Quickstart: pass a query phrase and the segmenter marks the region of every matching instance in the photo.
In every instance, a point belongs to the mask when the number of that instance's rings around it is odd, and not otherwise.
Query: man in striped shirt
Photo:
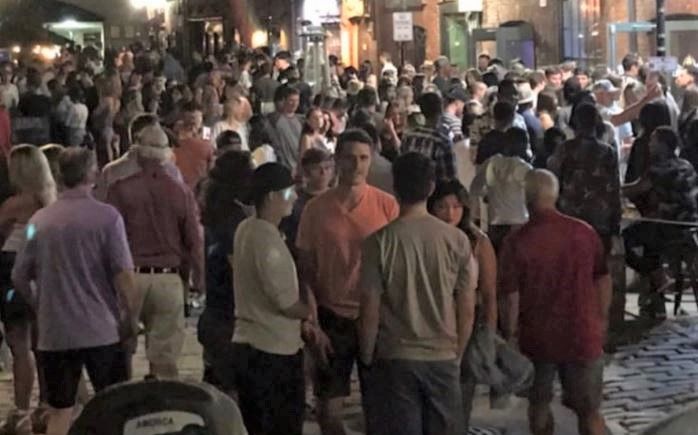
[[[445,106],[440,125],[450,137],[454,144],[458,143],[464,139],[462,128],[463,111],[468,100],[468,96],[464,89],[458,87],[453,88],[445,95],[444,100]]]
[[[416,128],[404,137],[402,143],[402,153],[415,152],[425,155],[434,161],[436,168],[436,179],[456,179],[456,160],[452,140],[449,136],[439,125],[443,112],[443,105],[441,97],[435,93],[426,93],[420,97],[419,102],[422,113],[426,120],[425,126]]]

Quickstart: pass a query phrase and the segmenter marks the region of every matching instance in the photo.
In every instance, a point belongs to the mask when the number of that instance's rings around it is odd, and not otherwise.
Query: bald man
[[[507,338],[518,336],[521,351],[531,359],[535,366],[535,382],[529,394],[529,409],[530,429],[533,435],[553,435],[554,422],[550,406],[553,398],[553,382],[558,373],[563,387],[563,403],[578,415],[580,435],[604,435],[604,420],[599,411],[602,399],[603,377],[603,345],[605,340],[607,319],[611,298],[611,281],[601,239],[589,224],[561,213],[556,208],[560,185],[555,175],[547,170],[533,170],[527,174],[525,185],[527,205],[530,215],[530,221],[505,239],[501,256],[501,278],[500,289],[505,299],[504,331]]]

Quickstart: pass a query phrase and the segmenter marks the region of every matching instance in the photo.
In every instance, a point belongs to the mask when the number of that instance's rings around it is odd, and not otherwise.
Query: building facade
[[[61,0],[86,10],[103,18],[103,39],[106,47],[120,48],[138,40],[143,41],[149,36],[152,19],[157,19],[155,15],[150,15],[145,7],[136,8],[130,0],[111,0],[106,8],[105,0]],[[71,17],[65,17],[64,26],[70,32]],[[79,27],[76,32],[80,31]]]

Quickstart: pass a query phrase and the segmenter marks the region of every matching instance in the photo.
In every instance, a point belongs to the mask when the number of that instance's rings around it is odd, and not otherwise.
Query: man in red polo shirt
[[[592,227],[581,221],[562,214],[556,210],[559,188],[558,180],[551,172],[544,170],[530,171],[526,178],[526,199],[531,218],[528,223],[505,239],[501,259],[501,291],[505,298],[506,313],[503,322],[507,339],[518,335],[520,348],[535,364],[535,381],[529,396],[529,415],[531,432],[535,435],[553,435],[554,423],[550,405],[553,398],[553,383],[557,373],[560,377],[563,389],[563,403],[575,412],[579,420],[579,432],[583,435],[601,435],[605,433],[604,419],[600,413],[603,384],[603,346],[611,297],[611,282],[602,242]]]

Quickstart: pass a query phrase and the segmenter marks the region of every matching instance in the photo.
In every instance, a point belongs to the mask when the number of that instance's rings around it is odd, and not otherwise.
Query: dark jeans
[[[235,379],[239,400],[239,405],[246,427],[251,435],[302,435],[305,406],[305,388],[302,350],[294,355],[280,355],[263,352],[248,345],[235,343],[233,347],[236,368]]]
[[[377,360],[370,369],[366,381],[370,384],[369,403],[373,408],[371,421],[376,422],[366,429],[372,435],[456,435],[462,430],[462,420],[461,389],[459,384],[460,372],[458,361],[420,361],[398,360]]]
[[[127,354],[121,343],[111,345],[89,348],[60,351],[38,351],[39,357],[38,361],[46,381],[48,404],[52,407],[58,409],[70,408],[74,405],[82,370],[86,368],[91,382],[96,392],[100,391],[111,385],[128,380],[128,359]]]
[[[222,313],[207,307],[200,316],[197,327],[197,338],[203,349],[204,374],[203,381],[215,386],[224,392],[229,393],[234,387],[234,378],[232,341],[234,326],[234,320]]]

